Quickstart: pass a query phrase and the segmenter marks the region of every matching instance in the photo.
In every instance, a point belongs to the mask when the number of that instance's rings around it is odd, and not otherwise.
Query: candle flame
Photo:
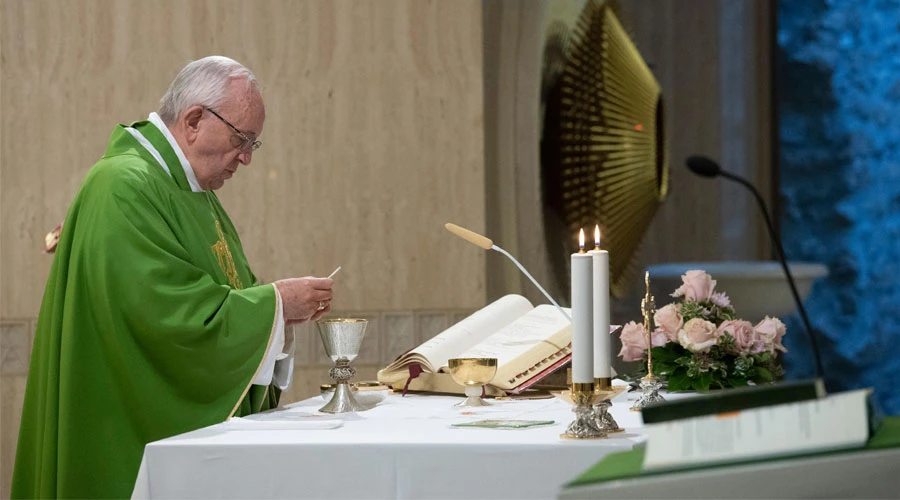
[[[601,235],[599,225],[598,223],[597,225],[595,225],[594,237],[595,243],[595,249],[599,250],[600,248]]]
[[[585,243],[585,234],[583,228],[581,228],[579,232],[579,249],[580,253],[584,253]]]

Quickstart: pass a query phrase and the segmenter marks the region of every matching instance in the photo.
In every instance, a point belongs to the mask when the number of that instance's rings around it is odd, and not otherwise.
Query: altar
[[[641,414],[628,411],[631,403],[625,394],[619,396],[610,410],[624,431],[599,440],[568,440],[559,438],[573,417],[570,406],[560,399],[492,401],[492,406],[477,408],[453,408],[463,398],[447,396],[391,394],[376,407],[365,412],[329,415],[316,412],[326,401],[316,397],[234,422],[228,422],[147,444],[132,498],[255,498],[259,499],[296,498],[356,499],[369,498],[499,498],[538,499],[555,498],[563,485],[610,453],[626,450],[643,441]],[[552,425],[520,429],[457,428],[451,425],[486,419],[554,420]]]

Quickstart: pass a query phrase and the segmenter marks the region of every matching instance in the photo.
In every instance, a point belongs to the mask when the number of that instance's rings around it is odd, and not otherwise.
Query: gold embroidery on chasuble
[[[216,219],[215,224],[218,237],[218,241],[215,244],[211,245],[211,249],[216,256],[220,267],[226,276],[230,285],[235,289],[239,290],[243,288],[231,253],[218,219]]]

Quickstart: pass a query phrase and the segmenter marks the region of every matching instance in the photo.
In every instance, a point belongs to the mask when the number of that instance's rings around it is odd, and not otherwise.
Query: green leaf
[[[756,375],[757,376],[753,377],[754,382],[761,383],[766,383],[774,381],[774,377],[768,369],[758,366],[756,368]]]
[[[674,362],[675,359],[682,355],[674,349],[663,346],[652,347],[653,360],[654,364],[658,362]]]
[[[652,348],[652,358],[654,374],[666,376],[672,373],[678,368],[677,359],[681,356],[672,349],[660,346]]]
[[[731,353],[736,352],[735,340],[731,334],[727,331],[719,338],[716,346],[726,353]]]
[[[711,383],[713,379],[712,373],[708,372],[701,372],[697,378],[695,378],[692,385],[694,389],[699,391],[704,392],[708,391]]]
[[[732,387],[738,387],[747,386],[748,384],[746,379],[738,377],[729,377],[727,380],[728,385]]]
[[[704,318],[703,311],[703,306],[699,302],[693,301],[686,301],[681,304],[680,311],[682,315],[684,322],[688,321],[695,318]]]
[[[692,383],[691,379],[687,377],[686,373],[683,369],[679,369],[670,374],[667,378],[668,384],[668,391],[671,392],[690,390]]]

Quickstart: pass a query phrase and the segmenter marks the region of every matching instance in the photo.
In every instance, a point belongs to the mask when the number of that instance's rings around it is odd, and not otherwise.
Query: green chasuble
[[[277,405],[278,391],[272,386],[250,385],[274,336],[277,302],[273,284],[259,286],[248,265],[235,229],[213,192],[193,192],[173,148],[150,121],[132,125],[159,151],[170,173],[121,125],[114,131],[104,157],[90,170],[66,217],[43,298],[32,352],[12,486],[12,498],[128,498],[132,492],[145,444]]]

